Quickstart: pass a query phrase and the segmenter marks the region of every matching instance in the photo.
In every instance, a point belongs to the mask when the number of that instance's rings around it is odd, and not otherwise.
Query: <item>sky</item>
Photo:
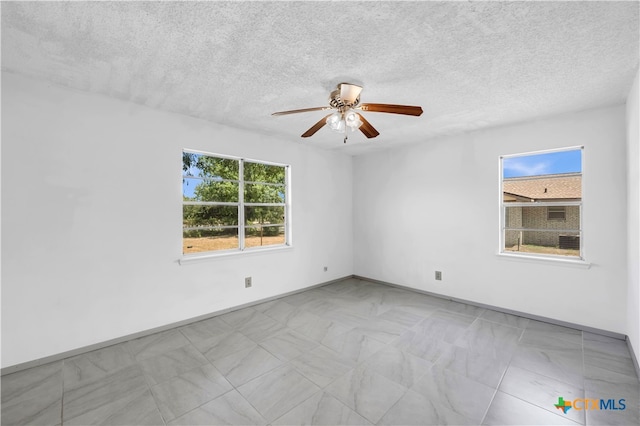
[[[185,179],[183,175],[183,195],[187,197],[194,197],[195,195],[194,191],[196,186],[203,181],[195,179]]]
[[[582,172],[582,153],[580,148],[575,150],[555,152],[504,158],[503,161],[503,178],[527,176],[533,176],[563,173],[578,172]]]

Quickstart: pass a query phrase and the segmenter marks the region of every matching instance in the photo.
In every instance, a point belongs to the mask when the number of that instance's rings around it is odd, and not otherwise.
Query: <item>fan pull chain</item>
[[[348,137],[349,136],[345,135],[343,143],[346,144]]]

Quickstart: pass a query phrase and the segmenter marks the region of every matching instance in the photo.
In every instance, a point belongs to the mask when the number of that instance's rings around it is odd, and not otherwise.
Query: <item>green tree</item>
[[[182,196],[185,201],[239,202],[239,161],[214,157],[193,153],[183,152],[183,180],[187,184],[195,184],[193,197]],[[244,162],[244,202],[249,203],[284,203],[284,195],[285,171],[284,167]],[[197,206],[185,205],[183,212],[184,225],[192,227],[203,226],[229,226],[238,225],[238,206]],[[253,206],[245,208],[245,225],[249,226],[248,232],[276,235],[279,227],[262,227],[257,225],[284,223],[284,206]],[[212,231],[196,231],[198,236],[212,235]],[[235,229],[227,229],[225,233],[236,233]]]
[[[285,168],[280,166],[274,166],[257,163],[245,162],[244,167],[244,177],[245,181],[244,196],[245,203],[284,203]],[[265,224],[279,224],[284,223],[284,207],[280,206],[257,206],[253,207],[247,207],[245,213],[245,225],[251,225],[260,224],[260,227],[250,228],[251,231],[256,233],[260,232],[264,235],[277,235],[279,231],[279,227],[273,226],[261,227]]]
[[[225,159],[207,156],[199,154],[183,152],[183,179],[188,184],[195,185],[193,197],[182,196],[185,201],[211,201],[238,202],[238,175],[239,169],[237,160]],[[187,205],[183,207],[183,220],[185,225],[190,227],[205,226],[229,226],[238,225],[238,208],[234,206],[220,206]],[[232,228],[221,230],[204,230],[190,231],[191,236],[207,236],[225,234],[235,234],[236,230]],[[193,177],[198,179],[187,179]]]

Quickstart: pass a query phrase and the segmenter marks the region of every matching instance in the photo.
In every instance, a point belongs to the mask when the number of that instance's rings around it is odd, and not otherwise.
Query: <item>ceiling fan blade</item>
[[[340,83],[339,85],[340,93],[340,97],[342,101],[346,104],[350,105],[355,103],[359,96],[363,88],[357,85],[346,83]]]
[[[310,128],[304,133],[300,136],[304,138],[312,136],[314,134],[326,124],[326,122],[327,118],[332,114],[329,114],[320,120]]]
[[[424,112],[420,106],[397,105],[391,104],[387,104],[365,103],[366,104],[361,104],[359,108],[363,111],[378,112],[390,113],[397,114],[419,116]]]
[[[379,135],[379,132],[360,114],[358,114],[359,118],[362,122],[362,124],[359,129],[367,138],[373,138]]]
[[[298,113],[316,111],[327,110],[332,108],[330,107],[312,107],[314,108],[309,108],[293,110],[283,111],[272,113],[272,115],[277,116]]]

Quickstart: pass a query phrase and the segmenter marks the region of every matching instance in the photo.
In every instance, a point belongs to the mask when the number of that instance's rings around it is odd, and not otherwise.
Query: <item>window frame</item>
[[[191,253],[184,253],[184,246],[182,250],[182,256],[180,263],[184,261],[241,254],[285,249],[292,247],[291,228],[291,166],[286,164],[229,155],[213,153],[205,151],[183,148],[181,153],[188,153],[229,160],[238,161],[238,179],[220,179],[220,181],[234,182],[238,183],[238,202],[208,201],[187,201],[183,200],[184,191],[181,195],[184,221],[184,206],[189,205],[222,206],[232,206],[238,208],[238,225],[220,225],[212,227],[217,229],[232,228],[237,228],[238,247],[233,249],[216,250]],[[284,226],[284,243],[261,246],[247,247],[245,240],[247,227],[256,227],[245,223],[245,211],[246,207],[283,207],[284,212],[283,223],[279,224],[271,224],[267,226]],[[245,180],[244,169],[246,163],[260,164],[284,168],[284,184],[272,184],[276,186],[281,186],[284,191],[284,203],[261,203],[245,202],[245,184],[262,184],[273,185],[268,182],[257,182]],[[181,238],[181,244],[184,245],[184,233]],[[186,178],[182,174],[181,179]],[[184,224],[181,231],[184,232]]]
[[[499,218],[498,223],[499,236],[497,254],[502,257],[517,258],[535,261],[547,261],[590,266],[585,257],[584,218],[584,210],[585,188],[584,182],[585,158],[585,151],[584,146],[571,146],[569,147],[501,155],[499,156],[498,203]],[[581,199],[577,201],[562,201],[526,202],[504,202],[504,159],[560,152],[580,150],[581,160]],[[579,256],[508,251],[505,249],[506,233],[506,217],[507,207],[547,207],[547,220],[560,222],[562,219],[548,219],[548,207],[564,207],[566,220],[566,208],[570,206],[577,206],[579,210],[579,222],[578,229],[549,229],[555,232],[577,232],[580,239]],[[524,231],[547,232],[550,230],[543,229],[511,228],[509,230]]]
[[[553,205],[555,206],[547,206],[547,220],[550,221],[566,221],[566,205],[561,206],[557,206]],[[551,217],[552,213],[555,214],[561,213],[561,217]],[[556,211],[552,211],[553,208]]]

